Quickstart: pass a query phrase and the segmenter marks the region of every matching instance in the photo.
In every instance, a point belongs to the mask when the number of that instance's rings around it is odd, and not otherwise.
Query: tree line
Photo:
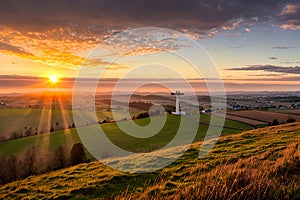
[[[34,146],[26,150],[25,154],[21,158],[14,155],[11,155],[7,157],[3,156],[0,157],[0,184],[3,184],[26,178],[30,176],[35,175],[41,174],[60,169],[75,165],[86,162],[88,162],[85,153],[82,143],[75,143],[72,148],[68,155],[67,151],[66,153],[66,148],[61,145],[55,150],[46,162],[42,162],[42,159],[40,155],[38,155],[36,148]]]
[[[43,134],[43,131],[39,131],[38,128],[34,128],[25,126],[24,128],[24,132],[23,130],[18,131],[16,130],[12,131],[8,137],[2,136],[0,136],[0,142],[5,141],[7,141],[21,138],[25,137],[32,136],[40,134]],[[65,130],[64,129],[60,128],[55,128],[55,126],[51,125],[49,132],[51,133],[55,131],[61,130]],[[76,127],[74,123],[74,122],[68,126],[69,130],[70,128],[74,128]],[[57,121],[56,123],[56,127],[57,127],[59,123]]]

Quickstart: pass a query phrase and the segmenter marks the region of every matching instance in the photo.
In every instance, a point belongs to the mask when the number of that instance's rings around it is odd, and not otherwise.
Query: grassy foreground
[[[197,155],[202,142],[195,142],[187,152],[173,164],[160,171],[144,174],[132,174],[120,172],[109,168],[98,162],[84,164],[38,176],[33,176],[26,179],[1,186],[0,191],[0,198],[15,199],[94,199],[105,198],[128,199],[222,199],[300,199],[300,193],[300,123],[296,123],[242,132],[239,134],[222,136],[215,147],[205,158],[199,159]]]

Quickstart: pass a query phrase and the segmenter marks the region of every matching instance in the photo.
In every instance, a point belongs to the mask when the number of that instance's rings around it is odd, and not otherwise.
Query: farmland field
[[[68,129],[74,122],[72,112],[72,110],[54,109],[29,109],[20,108],[18,109],[0,109],[0,137],[4,137],[8,140],[12,132],[16,132],[24,134],[26,131],[31,130],[32,133],[37,133],[33,135],[46,133],[50,132],[51,126],[55,131],[59,130]],[[107,111],[102,112],[97,112],[96,114],[99,122],[100,121],[113,119],[112,113]],[[85,117],[86,123],[91,125],[94,113],[92,112],[81,111]],[[123,118],[122,114],[117,115],[119,116],[115,116],[115,119],[118,120]]]
[[[213,116],[222,117],[226,117],[228,119],[237,121],[251,125],[267,125],[268,123],[260,121],[253,119],[246,118],[238,116],[226,114],[224,113],[213,113]]]
[[[281,113],[289,114],[296,115],[300,115],[300,109],[270,109],[269,111]]]
[[[22,155],[24,151],[32,146],[36,147],[42,156],[47,157],[49,152],[53,152],[59,145],[64,145],[68,152],[75,142],[80,142],[76,129],[70,128],[72,129],[61,130],[59,131],[21,138],[9,141],[0,142],[0,155]],[[180,117],[171,115],[168,115],[166,124],[156,137],[149,138],[149,140],[144,141],[132,137],[128,137],[118,128],[117,124],[113,123],[102,124],[101,126],[110,139],[119,145],[129,150],[140,151],[147,151],[163,146],[170,141],[176,133],[178,125],[180,122]],[[225,128],[222,129],[222,134],[240,133],[243,130],[251,130],[253,127],[243,123],[226,119],[225,122]],[[198,130],[195,140],[199,140],[205,136],[208,126],[205,124],[200,124]],[[150,121],[149,118],[134,120],[138,125],[143,126],[147,125]],[[210,119],[210,115],[201,115],[201,122],[209,123]],[[158,119],[164,116],[156,116]],[[217,128],[218,128],[218,124],[214,124]],[[216,122],[218,123],[218,118],[216,118]],[[195,123],[194,121],[190,121],[190,123]],[[87,127],[78,127],[81,128],[89,128]],[[144,149],[146,145],[148,149]],[[123,123],[128,123],[125,120]],[[97,125],[89,125],[92,126],[99,126]],[[188,126],[185,130],[188,131]],[[213,125],[212,129],[214,129]]]
[[[37,132],[38,134],[50,132],[50,127],[53,126],[56,130],[68,128],[73,123],[71,111],[67,110],[61,110],[39,109],[0,109],[0,132],[1,136],[9,137],[9,135],[12,131],[23,132],[23,133],[28,129],[32,128],[32,131]]]
[[[248,110],[246,111],[235,111],[227,112],[227,116],[235,116],[248,119],[255,120],[267,123],[271,122],[275,119],[277,119],[279,123],[286,123],[287,119],[292,118],[296,120],[296,121],[300,121],[300,116],[289,114],[279,113],[275,112],[259,111]]]

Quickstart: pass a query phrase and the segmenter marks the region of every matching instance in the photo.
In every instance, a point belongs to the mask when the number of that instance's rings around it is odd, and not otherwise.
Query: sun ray
[[[40,120],[39,119],[38,130],[38,138],[36,141],[36,146],[39,146],[39,149],[41,153],[41,162],[45,162],[50,155],[48,149],[49,149],[50,137],[50,133],[49,133],[51,126],[51,121],[52,109],[51,111],[52,103],[52,95],[50,98],[50,105],[49,107],[47,100],[48,102],[49,95],[47,94],[43,94],[42,99],[41,97],[42,101],[41,104],[43,105],[41,109]]]

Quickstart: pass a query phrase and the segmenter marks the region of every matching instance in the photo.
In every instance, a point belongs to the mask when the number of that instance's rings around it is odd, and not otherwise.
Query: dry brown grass
[[[174,182],[168,178],[163,178],[154,185],[152,185],[139,192],[124,192],[115,199],[170,199],[174,200],[189,199],[275,199],[300,199],[300,148],[299,142],[294,142],[285,147],[273,147],[261,154],[244,159],[240,159],[232,164],[229,157],[225,162],[210,170],[206,164],[201,163],[193,167],[180,183]],[[269,130],[274,134],[277,130],[273,128],[267,128],[266,131]]]

